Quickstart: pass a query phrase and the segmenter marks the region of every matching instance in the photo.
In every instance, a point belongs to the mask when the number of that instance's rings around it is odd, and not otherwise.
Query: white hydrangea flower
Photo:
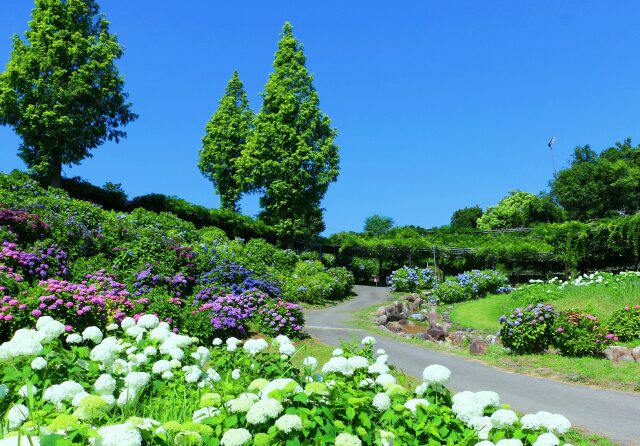
[[[259,395],[264,399],[269,398],[272,392],[276,390],[284,391],[290,389],[290,392],[295,394],[296,393],[302,392],[302,389],[298,383],[292,379],[288,378],[279,378],[271,381],[260,390]]]
[[[126,317],[121,321],[120,325],[123,330],[127,330],[127,329],[132,327],[136,325],[136,322],[134,318],[130,317]]]
[[[90,340],[96,344],[98,344],[102,341],[103,337],[103,333],[97,326],[91,326],[86,328],[82,333],[82,337],[84,341]]]
[[[243,348],[246,352],[253,356],[268,348],[268,344],[266,340],[262,339],[249,339],[244,343]],[[230,344],[227,339],[227,345],[235,345],[232,343]]]
[[[90,359],[94,361],[100,362],[104,364],[112,364],[115,359],[115,355],[113,345],[103,342],[93,348],[90,353]]]
[[[100,395],[111,395],[115,391],[117,384],[116,380],[109,374],[105,373],[97,378],[94,384],[94,388],[96,392]]]
[[[284,355],[291,356],[296,352],[296,350],[295,346],[291,343],[282,343],[279,348],[279,352]]]
[[[385,355],[386,353],[387,352],[383,349],[381,348],[376,351],[376,355]]]
[[[128,423],[106,426],[98,429],[98,437],[95,442],[95,446],[142,446],[142,437],[138,429],[131,424],[127,422]]]
[[[150,331],[149,334],[149,338],[156,341],[163,342],[169,338],[170,338],[173,333],[168,329],[161,326],[158,326]]]
[[[388,360],[389,356],[385,354],[383,354],[377,357],[375,362],[385,364]]]
[[[206,372],[208,379],[214,382],[217,382],[221,380],[221,376],[219,374],[215,369],[209,368]]]
[[[73,401],[72,399],[71,405],[74,407],[79,407],[83,399],[91,395],[85,391],[82,391],[74,396]]]
[[[241,375],[241,373],[240,369],[234,369],[231,374],[231,376],[233,380],[237,380],[240,379]]]
[[[32,396],[33,396],[38,392],[38,388],[34,385],[31,383],[27,383],[20,388],[17,393],[23,398],[28,398],[30,391]]]
[[[106,330],[109,331],[114,331],[118,329],[119,328],[118,324],[114,323],[110,323],[112,324],[107,325]]]
[[[160,321],[159,321],[158,317],[152,314],[146,314],[141,316],[138,320],[137,325],[143,328],[147,329],[151,329],[155,328],[159,325]]]
[[[65,325],[49,316],[43,316],[38,319],[36,325],[36,329],[43,337],[41,340],[42,343],[48,343],[61,335],[65,332]]]
[[[353,368],[349,364],[347,358],[340,356],[334,356],[322,366],[322,373],[339,373],[344,375],[349,376],[353,375]]]
[[[66,342],[69,344],[78,344],[82,342],[83,340],[82,336],[80,334],[74,333],[70,333],[66,338]]]
[[[303,366],[308,367],[312,370],[313,370],[317,367],[318,363],[318,361],[315,357],[311,356],[306,356],[303,361]]]
[[[494,446],[496,445],[492,442],[487,440],[484,440],[476,444],[476,446]]]
[[[554,414],[544,411],[540,411],[536,414],[541,422],[542,426],[546,428],[550,432],[561,435],[567,432],[571,428],[571,424],[567,418],[562,415],[558,414]]]
[[[404,403],[404,407],[408,409],[415,415],[418,406],[423,406],[424,408],[428,407],[430,403],[427,400],[423,399],[410,399]]]
[[[186,366],[188,367],[185,374],[185,381],[189,383],[195,383],[199,381],[203,374],[203,373],[198,366],[194,365],[190,366]]]
[[[32,360],[31,364],[31,368],[34,370],[40,370],[44,369],[47,365],[47,360],[42,357],[37,357]]]
[[[175,369],[176,368],[180,368],[182,367],[182,363],[179,360],[173,359],[169,361],[171,365],[171,367]]]
[[[387,410],[391,407],[391,400],[388,394],[384,393],[378,393],[374,396],[372,404],[375,409],[379,410],[377,411],[383,412]]]
[[[220,410],[214,407],[204,407],[193,412],[192,419],[195,423],[200,423],[207,418],[217,416],[220,412]]]
[[[21,426],[29,417],[30,413],[28,408],[24,405],[18,404],[11,407],[8,412],[6,416],[9,424],[9,430],[15,430]]]
[[[384,374],[388,373],[390,369],[389,368],[385,363],[377,363],[376,361],[376,363],[369,365],[367,371],[371,374]]]
[[[428,387],[429,386],[425,383],[423,383],[415,387],[415,394],[419,396],[423,396],[426,391]]]
[[[237,413],[241,412],[244,413],[248,411],[252,405],[258,401],[259,399],[258,395],[251,393],[241,393],[238,397],[227,402],[225,405],[229,412],[233,413]]]
[[[0,384],[0,400],[4,399],[4,398],[9,392],[9,387],[4,384]]]
[[[343,355],[344,353],[343,349],[339,348],[337,348],[333,350],[332,355],[334,357]]]
[[[253,404],[247,413],[246,418],[247,422],[251,424],[260,424],[266,422],[268,419],[275,418],[284,410],[282,404],[277,400],[270,398],[265,398]]]
[[[185,355],[184,351],[180,348],[176,347],[172,349],[167,353],[171,356],[172,360],[179,360],[179,361],[183,359]]]
[[[251,433],[247,430],[243,428],[239,428],[237,429],[229,429],[224,433],[220,442],[221,446],[241,446],[248,442],[252,437]]]
[[[380,385],[384,387],[388,386],[392,384],[396,384],[396,380],[392,375],[388,374],[382,374],[377,377],[376,376],[375,382]]]
[[[157,353],[158,353],[156,348],[152,346],[148,346],[144,348],[143,353],[149,357],[157,355]]]
[[[165,380],[169,380],[173,379],[175,375],[174,374],[172,371],[165,371],[161,373],[161,378]]]
[[[368,359],[362,356],[357,356],[357,355],[351,357],[347,359],[347,361],[349,365],[352,369],[356,369],[367,368],[369,365]]]
[[[135,346],[131,346],[125,350],[125,353],[128,355],[130,355],[137,351],[137,347]]]
[[[131,365],[126,361],[122,359],[116,359],[113,363],[111,370],[112,373],[118,375],[127,375],[131,370]]]
[[[293,414],[284,414],[274,422],[279,431],[286,433],[290,433],[292,431],[297,431],[301,430],[303,426],[301,418],[297,415]]]
[[[491,407],[500,407],[500,399],[499,395],[495,392],[491,391],[480,391],[475,393],[475,400],[479,402],[484,408]]]
[[[289,337],[285,335],[281,334],[276,336],[273,341],[273,345],[277,347],[278,346],[287,343],[291,343],[291,341]]]
[[[335,446],[362,446],[362,441],[357,436],[347,433],[341,433],[336,437],[335,442]]]
[[[520,421],[523,429],[535,431],[539,430],[543,425],[542,420],[535,414],[527,414],[522,417]]]
[[[225,341],[228,346],[231,345],[235,345],[237,346],[240,342],[240,340],[234,337],[230,337],[225,340],[227,341]]]
[[[444,385],[448,383],[451,376],[451,372],[448,368],[438,364],[434,364],[425,368],[422,375],[424,382],[430,384],[435,384]]]
[[[549,432],[548,433],[544,433],[538,436],[537,440],[533,444],[533,446],[560,446],[560,441],[553,433]]]
[[[223,343],[222,340],[222,339],[216,337],[212,342],[212,345],[217,346],[221,345]]]
[[[42,343],[40,341],[44,336],[33,330],[19,329],[14,334],[11,340],[0,345],[0,359],[7,359],[16,358],[22,356],[36,356],[40,355],[43,349]]]
[[[373,379],[369,378],[364,378],[364,379],[360,381],[359,386],[361,388],[366,388],[371,387],[375,385],[375,381]]]
[[[53,385],[46,389],[43,394],[43,399],[54,404],[59,408],[61,408],[63,402],[70,402],[79,393],[84,391],[83,386],[74,381],[66,381],[60,384]]]
[[[0,440],[0,446],[40,446],[40,438],[37,436],[31,436],[19,433],[15,435],[9,436],[4,438]]]
[[[128,336],[137,338],[142,336],[147,330],[140,326],[135,325],[130,327],[125,330],[125,334]]]
[[[482,440],[486,440],[490,432],[493,427],[493,424],[491,418],[486,416],[480,416],[474,417],[469,421],[469,426],[473,428],[477,431],[478,438]]]
[[[361,340],[361,344],[367,346],[372,346],[377,343],[376,339],[374,337],[370,336],[366,336]]]
[[[499,441],[494,445],[497,446],[523,446],[523,444],[521,440],[517,439],[504,439]]]
[[[507,409],[499,409],[491,415],[491,420],[494,427],[498,429],[505,429],[510,427],[518,421],[518,416],[514,411]]]

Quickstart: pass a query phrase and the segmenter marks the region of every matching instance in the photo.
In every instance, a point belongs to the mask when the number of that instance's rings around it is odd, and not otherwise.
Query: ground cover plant
[[[333,356],[321,366],[314,357],[305,357],[300,368],[291,363],[298,351],[289,338],[281,335],[273,339],[271,348],[265,339],[215,339],[203,346],[200,339],[173,333],[170,325],[147,313],[137,319],[127,318],[102,330],[92,325],[81,332],[67,329],[64,323],[45,316],[34,325],[19,328],[10,340],[0,345],[0,365],[3,370],[1,409],[3,444],[85,444],[89,441],[105,446],[214,444],[218,445],[329,444],[342,445],[393,444],[502,445],[536,445],[559,444],[571,426],[565,417],[544,412],[520,416],[502,404],[495,392],[467,392],[451,395],[445,387],[452,373],[444,367],[432,364],[424,369],[421,384],[410,390],[398,384],[398,376],[387,363],[389,356],[383,350],[375,350],[375,339],[367,337],[358,345],[345,344],[333,352]]]

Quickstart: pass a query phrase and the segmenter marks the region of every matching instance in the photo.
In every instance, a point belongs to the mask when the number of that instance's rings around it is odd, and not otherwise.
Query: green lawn
[[[613,312],[626,306],[640,304],[640,281],[617,284],[584,287],[576,286],[568,286],[560,291],[560,297],[549,302],[558,310],[577,308],[586,310],[599,317],[601,323],[606,323]],[[451,319],[455,326],[472,328],[487,333],[494,333],[499,330],[498,320],[501,315],[510,313],[514,308],[526,306],[526,302],[516,294],[492,295],[482,299],[455,304],[450,311]]]

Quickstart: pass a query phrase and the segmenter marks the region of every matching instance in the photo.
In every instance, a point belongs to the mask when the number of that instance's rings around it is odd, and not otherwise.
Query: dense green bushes
[[[479,271],[473,270],[461,274],[438,285],[434,288],[433,295],[438,302],[448,304],[481,298],[491,293],[501,293],[510,292],[512,289],[504,275],[498,272],[490,270]]]
[[[402,292],[413,292],[419,290],[426,290],[432,288],[435,282],[435,276],[432,268],[415,268],[404,266],[404,267],[394,271],[392,273],[387,279],[387,283],[391,290]]]
[[[354,283],[354,279],[352,274],[344,268],[338,267],[330,269],[326,269],[320,262],[311,260],[297,262],[290,279],[286,281],[283,290],[283,298],[288,299],[296,297],[298,301],[315,304],[320,304],[330,300],[338,299],[350,291]]]
[[[636,305],[632,307],[628,306],[622,309],[613,312],[607,326],[610,332],[614,333],[621,341],[631,341],[631,340],[640,338],[640,305]]]

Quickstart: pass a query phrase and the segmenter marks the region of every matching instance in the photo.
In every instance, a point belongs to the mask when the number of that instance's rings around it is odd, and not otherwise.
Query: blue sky
[[[554,150],[559,168],[566,165],[575,146],[589,143],[597,151],[629,136],[640,143],[640,63],[637,24],[640,19],[640,1],[606,1],[415,1],[411,2],[351,1],[298,2],[294,1],[151,1],[102,0],[102,9],[127,52],[118,63],[139,120],[128,126],[128,137],[118,145],[107,143],[80,166],[65,169],[66,176],[81,176],[100,186],[108,181],[121,183],[130,196],[154,192],[178,196],[213,208],[219,205],[212,188],[195,167],[205,124],[215,109],[234,68],[238,70],[254,110],[260,109],[260,95],[269,75],[282,23],[292,21],[295,35],[304,43],[309,69],[313,72],[322,107],[338,130],[342,172],[325,197],[327,233],[361,229],[364,218],[375,213],[392,216],[398,224],[414,224],[429,227],[448,223],[453,210],[466,206],[491,206],[513,188],[534,192],[545,190],[553,171],[547,143],[551,136],[558,137]],[[0,3],[0,65],[8,61],[11,35],[25,31],[33,3],[28,0],[13,0]],[[0,171],[25,167],[16,154],[18,140],[10,128],[0,128]],[[243,211],[251,216],[258,212],[257,197],[248,197],[243,202]]]

